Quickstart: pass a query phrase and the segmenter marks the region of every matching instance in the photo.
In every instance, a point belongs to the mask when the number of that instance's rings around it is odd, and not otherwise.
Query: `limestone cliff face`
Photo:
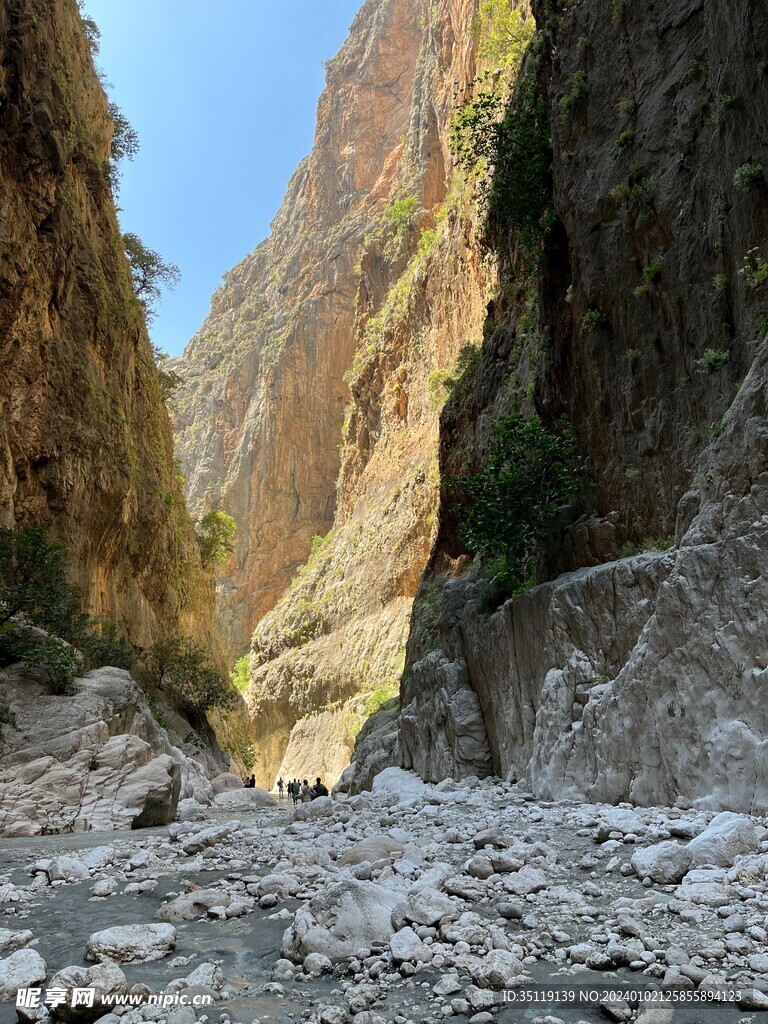
[[[213,586],[202,570],[198,549],[174,465],[172,436],[139,303],[134,297],[106,171],[112,134],[105,96],[95,71],[74,0],[9,0],[0,7],[0,463],[0,522],[4,524],[41,522],[70,549],[72,567],[87,608],[116,620],[134,641],[145,645],[164,631],[193,631],[215,649],[217,642],[211,620]]]
[[[319,102],[313,151],[295,173],[269,238],[228,274],[213,299],[210,315],[176,367],[187,382],[178,401],[177,448],[187,480],[189,501],[213,507],[221,503],[238,522],[236,550],[221,580],[219,614],[229,652],[236,657],[247,649],[255,623],[277,603],[296,569],[308,555],[312,536],[326,534],[333,520],[341,427],[349,390],[342,379],[353,358],[357,251],[395,183],[408,125],[419,34],[417,0],[368,0],[356,18],[346,45],[328,66],[326,89]]]
[[[413,597],[431,548],[437,498],[437,417],[446,392],[434,373],[452,367],[461,348],[479,345],[495,263],[479,251],[473,206],[459,188],[447,196],[451,163],[447,133],[456,98],[475,75],[474,0],[447,0],[440,4],[368,0],[355,20],[348,41],[329,67],[327,88],[320,102],[315,147],[295,177],[269,239],[230,274],[214,301],[211,315],[177,367],[191,381],[179,407],[179,442],[194,500],[219,501],[241,524],[239,546],[222,581],[220,607],[224,623],[239,622],[233,643],[258,621],[252,643],[252,685],[246,695],[255,729],[259,785],[271,785],[278,773],[303,776],[315,766],[334,781],[348,759],[355,735],[369,711],[398,690]]]
[[[231,274],[184,363],[191,380],[179,425],[194,498],[223,505],[248,524],[221,588],[225,619],[255,626],[247,698],[258,742],[260,785],[281,774],[336,773],[363,719],[393,695],[404,660],[399,699],[363,728],[354,766],[343,785],[362,786],[386,763],[400,762],[429,778],[496,772],[528,777],[538,794],[667,803],[678,799],[746,810],[766,807],[762,783],[765,724],[755,696],[766,658],[763,630],[765,355],[758,348],[768,328],[765,171],[768,161],[768,14],[750,0],[662,0],[645,7],[617,0],[538,0],[531,5],[538,25],[516,88],[496,71],[485,77],[475,19],[481,6],[468,0],[416,3],[368,0],[329,75],[314,152],[296,176],[271,238]],[[538,560],[538,586],[499,606],[461,541],[462,494],[454,480],[483,465],[498,417],[517,411],[550,424],[566,412],[588,466],[590,484],[554,526]],[[312,205],[351,174],[343,110],[356,109],[355,162],[374,151],[373,108],[354,107],[358,87],[382,88],[380,57],[397,38],[400,76],[385,105],[389,146],[348,207],[331,192],[322,212]],[[342,239],[339,273],[328,286],[328,255]],[[489,154],[489,108],[500,121],[499,147]]]
[[[531,77],[549,112],[553,145],[549,231],[542,244],[542,268],[537,285],[537,353],[533,359],[518,308],[500,302],[495,325],[461,403],[449,404],[441,422],[441,477],[483,461],[492,423],[501,412],[533,409],[546,419],[566,410],[574,421],[594,486],[577,519],[548,553],[543,573],[578,568],[488,611],[482,580],[460,572],[456,493],[443,486],[440,532],[421,595],[435,594],[431,628],[417,615],[411,632],[400,735],[402,760],[432,778],[494,770],[528,778],[541,796],[670,803],[678,799],[711,807],[765,811],[768,801],[763,781],[766,722],[758,697],[766,655],[762,577],[768,542],[765,524],[766,332],[764,180],[750,168],[765,162],[768,91],[765,11],[748,2],[668,2],[646,7],[606,3],[536,4],[539,30]],[[614,561],[627,545],[649,548],[673,534],[677,549],[667,554],[650,551]],[[502,248],[515,241],[495,224],[490,233]]]

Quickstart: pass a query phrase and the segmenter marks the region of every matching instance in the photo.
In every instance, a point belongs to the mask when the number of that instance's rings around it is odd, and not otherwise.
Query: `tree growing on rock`
[[[576,453],[574,437],[567,419],[561,420],[557,431],[548,430],[537,418],[526,420],[518,413],[503,419],[499,424],[485,466],[476,475],[456,481],[467,502],[459,510],[459,534],[469,550],[480,557],[493,570],[494,580],[502,590],[513,593],[525,588],[533,582],[536,555],[558,509],[574,498],[582,478],[582,467]]]
[[[67,556],[63,547],[47,539],[41,526],[32,525],[14,529],[0,529],[0,633],[8,631],[19,621],[26,621],[56,634],[69,632],[78,616],[78,603],[76,591],[67,578]]]
[[[211,665],[209,652],[185,637],[175,636],[155,643],[149,651],[149,666],[157,685],[168,693],[176,709],[189,717],[193,721],[201,719],[205,712],[215,707],[221,710],[231,709],[237,702],[238,695],[224,677]]]
[[[236,529],[235,519],[219,509],[206,514],[199,520],[196,533],[204,566],[211,567],[223,565],[234,549],[233,542]]]
[[[154,317],[154,303],[158,301],[164,287],[172,290],[178,283],[181,277],[179,269],[175,264],[166,263],[158,252],[151,249],[133,232],[123,234],[123,242],[126,255],[130,265],[135,295],[141,303],[148,321]]]

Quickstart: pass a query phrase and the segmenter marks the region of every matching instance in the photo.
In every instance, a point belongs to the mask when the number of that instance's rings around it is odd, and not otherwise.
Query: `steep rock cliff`
[[[213,299],[210,315],[175,367],[186,381],[178,399],[177,448],[186,477],[189,501],[213,508],[221,503],[237,521],[236,549],[220,582],[219,617],[230,654],[237,657],[247,649],[255,623],[273,607],[308,554],[312,538],[327,532],[333,519],[341,427],[348,390],[342,378],[353,357],[357,251],[393,187],[407,127],[418,44],[417,5],[413,0],[368,0],[356,18],[346,45],[327,67],[327,87],[319,102],[314,147],[293,177],[269,238],[228,274]]]
[[[422,591],[437,593],[437,632],[416,615],[411,632],[401,734],[403,760],[429,777],[476,772],[484,754],[487,768],[529,778],[538,794],[667,804],[677,799],[742,810],[764,809],[765,718],[757,706],[766,651],[760,625],[766,600],[758,581],[768,542],[765,526],[765,351],[758,348],[766,328],[764,182],[753,180],[767,149],[766,14],[754,4],[701,1],[642,9],[623,3],[536,5],[540,31],[528,68],[549,110],[553,144],[551,219],[542,243],[536,314],[541,354],[527,395],[545,420],[569,411],[588,462],[593,489],[582,501],[582,517],[554,537],[541,568],[543,574],[583,566],[489,611],[486,583],[471,575],[456,581],[460,509],[449,485],[443,487],[440,533]],[[519,408],[527,336],[517,308],[499,306],[498,319],[461,404],[449,404],[441,422],[442,479],[482,462],[497,415]],[[610,561],[628,547],[662,547],[674,531],[678,550]],[[515,240],[496,224],[490,233],[501,247]],[[457,741],[470,723],[476,734],[468,749]],[[473,715],[456,713],[460,701],[478,702]],[[425,654],[437,634],[441,652]]]
[[[210,620],[214,588],[201,566],[199,552],[174,465],[172,437],[140,305],[134,296],[107,173],[113,127],[74,0],[8,0],[0,10],[0,310],[0,517],[3,526],[37,521],[68,546],[73,574],[87,608],[115,620],[134,642],[146,644],[165,631],[191,630],[215,650],[218,643]]]
[[[254,724],[259,784],[322,768],[332,781],[347,761],[356,732],[369,712],[397,692],[413,597],[430,550],[437,496],[437,415],[446,394],[441,382],[463,348],[479,345],[495,263],[479,251],[472,190],[449,189],[449,123],[456,99],[475,75],[474,0],[439,3],[368,1],[354,22],[348,41],[329,67],[327,88],[319,104],[316,146],[292,183],[270,238],[229,275],[205,325],[177,368],[191,380],[179,414],[179,440],[194,500],[219,501],[246,527],[222,584],[223,621],[238,616],[241,630],[257,622],[251,656],[252,685],[245,695]],[[264,322],[248,329],[248,308],[266,301],[282,332],[278,346]],[[339,168],[354,144],[357,162],[372,170],[356,172],[354,192]],[[321,301],[334,303],[333,323],[315,301],[333,258],[334,284]],[[232,341],[213,380],[205,362],[220,359],[226,337]],[[272,610],[314,537],[311,555]],[[398,88],[391,88],[395,48]],[[220,491],[213,480],[226,473]]]

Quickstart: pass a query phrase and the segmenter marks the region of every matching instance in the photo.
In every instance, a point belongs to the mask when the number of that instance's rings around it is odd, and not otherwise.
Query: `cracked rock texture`
[[[702,457],[698,470],[709,481],[705,490],[690,490],[680,502],[677,550],[664,554],[647,554],[566,575],[509,601],[491,616],[479,613],[471,584],[456,583],[443,589],[442,654],[415,663],[400,726],[405,760],[427,777],[476,772],[478,756],[489,748],[496,770],[518,777],[529,776],[536,794],[546,798],[578,797],[645,804],[687,802],[709,809],[764,813],[768,805],[766,762],[768,719],[765,703],[765,622],[768,606],[768,344],[766,340],[726,417],[723,432]],[[456,699],[447,699],[451,679],[461,680],[468,700],[476,694],[480,707],[471,722],[476,731],[484,721],[488,743],[460,744],[461,720],[451,714]]]
[[[210,804],[214,792],[200,765],[171,744],[165,731],[155,721],[136,683],[126,671],[104,667],[76,680],[74,696],[49,696],[42,687],[11,669],[0,674],[4,698],[16,719],[16,728],[5,727],[0,758],[0,836],[13,837],[95,830],[126,829],[172,822],[180,799],[194,798],[198,804]]]

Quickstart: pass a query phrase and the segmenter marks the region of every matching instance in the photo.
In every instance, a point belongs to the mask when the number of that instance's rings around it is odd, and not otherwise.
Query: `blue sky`
[[[102,30],[101,49],[97,62],[113,86],[108,96],[120,106],[140,135],[141,149],[133,162],[124,161],[120,198],[122,230],[137,232],[146,244],[180,267],[183,278],[173,294],[165,294],[152,327],[153,339],[171,354],[177,355],[202,323],[221,276],[266,236],[292,171],[311,146],[317,100],[324,84],[322,61],[332,56],[341,45],[361,0],[218,0],[86,0],[86,10]]]

